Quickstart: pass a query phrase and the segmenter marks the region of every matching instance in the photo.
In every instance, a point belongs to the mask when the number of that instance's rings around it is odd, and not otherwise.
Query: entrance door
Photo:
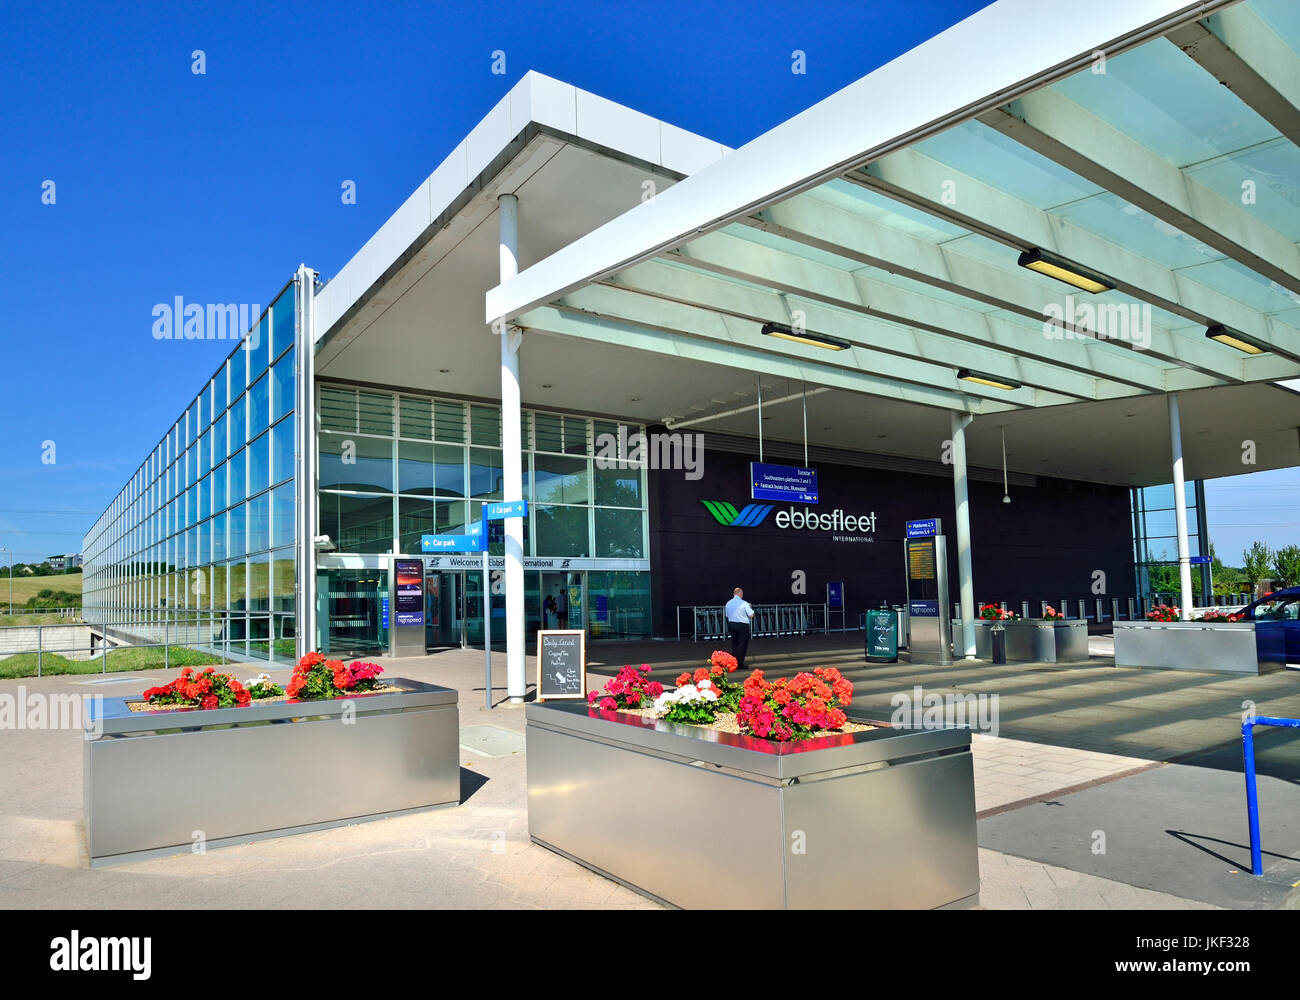
[[[549,629],[585,629],[585,574],[581,572],[542,572],[541,577],[541,599],[543,603],[543,627]]]
[[[465,611],[465,592],[464,573],[456,571],[429,571],[426,577],[426,650],[464,645]]]

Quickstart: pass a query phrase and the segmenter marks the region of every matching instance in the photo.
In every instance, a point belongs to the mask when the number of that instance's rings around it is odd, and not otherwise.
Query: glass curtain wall
[[[145,639],[220,648],[234,658],[292,659],[294,651],[295,585],[295,296],[292,282],[241,338],[238,346],[200,390],[85,538],[84,618]]]
[[[319,389],[319,533],[329,536],[337,554],[419,556],[421,535],[460,533],[480,518],[483,502],[504,499],[500,406],[325,383]],[[527,557],[649,558],[645,470],[619,467],[628,456],[628,441],[644,427],[566,414],[527,410],[523,411],[523,490],[530,509],[524,524],[524,552]],[[602,634],[650,634],[649,573],[625,572],[599,575],[604,592],[599,629]],[[503,542],[495,535],[489,546],[490,555],[503,556]],[[528,574],[530,588],[538,586],[534,574]],[[529,617],[540,619],[540,605]],[[591,616],[594,637],[598,622]]]
[[[1180,591],[1174,486],[1169,484],[1155,487],[1135,488],[1132,492],[1132,503],[1137,595],[1156,603],[1178,604]],[[1185,482],[1189,554],[1194,560],[1208,555],[1208,537],[1204,514],[1204,492],[1202,480]],[[1200,603],[1208,603],[1211,590],[1209,563],[1192,564],[1192,582],[1195,598]]]

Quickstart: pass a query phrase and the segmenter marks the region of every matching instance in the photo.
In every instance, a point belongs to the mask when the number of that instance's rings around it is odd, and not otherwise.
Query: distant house
[[[78,553],[76,554],[52,555],[45,560],[53,570],[61,572],[76,567],[82,566],[83,562],[82,554]]]

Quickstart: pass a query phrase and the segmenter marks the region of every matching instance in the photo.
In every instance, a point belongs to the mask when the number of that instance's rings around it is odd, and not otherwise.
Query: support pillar
[[[961,631],[955,642],[955,652],[959,658],[973,658],[976,653],[976,634],[966,454],[965,429],[972,419],[970,414],[952,411],[950,415],[955,509],[955,524],[958,570],[958,585],[961,616]]]
[[[295,393],[294,408],[295,430],[295,511],[297,547],[295,610],[296,657],[318,648],[317,572],[315,539],[318,527],[316,457],[317,425],[314,364],[315,324],[314,294],[317,273],[301,264],[295,276]]]
[[[1183,618],[1189,618],[1193,606],[1185,488],[1185,482],[1182,447],[1180,414],[1177,393],[1169,393],[1168,398],[1169,420],[1175,508],[1175,521],[1180,584],[1180,610]]]
[[[507,670],[507,688],[510,704],[522,704],[526,691],[523,548],[523,517],[511,517],[504,521]],[[501,385],[503,500],[510,501],[523,499],[522,465],[523,458],[519,354],[520,336],[518,329],[506,325],[499,329],[501,345]],[[499,197],[499,281],[504,284],[518,273],[518,198],[508,193]],[[485,579],[485,593],[491,584]],[[484,606],[490,613],[490,601]]]

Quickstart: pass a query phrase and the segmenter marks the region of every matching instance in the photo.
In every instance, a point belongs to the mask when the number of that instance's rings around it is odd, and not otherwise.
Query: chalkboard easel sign
[[[538,630],[537,663],[538,672],[537,687],[537,698],[538,702],[550,699],[581,699],[586,696],[585,681],[585,630]]]

